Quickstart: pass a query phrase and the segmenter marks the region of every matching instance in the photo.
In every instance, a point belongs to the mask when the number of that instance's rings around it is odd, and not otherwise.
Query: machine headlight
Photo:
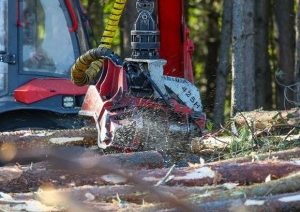
[[[64,96],[63,99],[63,107],[68,108],[73,108],[75,105],[75,98],[72,96]]]

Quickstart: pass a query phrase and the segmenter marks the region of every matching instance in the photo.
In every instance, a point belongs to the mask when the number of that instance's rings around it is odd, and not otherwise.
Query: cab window
[[[69,72],[70,68],[75,61],[75,57],[71,37],[64,12],[58,0],[24,0],[23,5],[23,18],[22,35],[23,69],[26,72],[35,72],[57,74],[65,75]]]
[[[8,17],[8,12],[7,5],[7,1],[0,1],[0,54],[2,54],[6,52],[7,48],[7,35],[8,27],[7,29],[8,23],[7,19]],[[4,93],[7,89],[7,78],[8,68],[8,64],[3,62],[0,62],[0,94]]]

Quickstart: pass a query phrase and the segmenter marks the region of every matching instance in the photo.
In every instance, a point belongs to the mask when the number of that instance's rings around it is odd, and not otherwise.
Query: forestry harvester
[[[36,129],[55,129],[81,127],[83,123],[78,119],[78,113],[81,107],[88,86],[79,87],[70,81],[70,69],[80,55],[92,48],[89,39],[88,35],[90,31],[86,14],[79,0],[0,0],[0,131],[8,131],[27,128]]]
[[[142,147],[159,149],[157,142],[164,143],[168,146],[172,145],[173,139],[185,141],[189,136],[200,136],[205,126],[206,117],[203,110],[199,91],[194,84],[191,55],[193,48],[193,44],[189,38],[189,32],[184,19],[183,0],[136,0],[136,21],[131,26],[131,56],[123,59],[111,50],[112,41],[127,0],[116,0],[99,46],[88,51],[77,59],[71,70],[72,79],[75,84],[80,86],[90,84],[79,115],[90,117],[94,122],[98,131],[98,147],[103,148],[112,147],[134,149]],[[91,86],[91,82],[97,77],[97,82]]]

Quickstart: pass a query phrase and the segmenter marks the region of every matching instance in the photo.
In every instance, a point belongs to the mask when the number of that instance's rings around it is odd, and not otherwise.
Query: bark
[[[121,50],[120,50],[122,59],[123,58],[130,58],[131,56],[131,30],[135,29],[134,28],[134,24],[136,20],[137,16],[136,3],[136,1],[127,1],[120,22],[120,36],[121,34],[120,44]]]
[[[91,39],[92,45],[93,47],[97,47],[99,44],[97,41],[97,39],[102,37],[102,34],[104,30],[105,23],[104,18],[105,20],[103,9],[98,9],[100,8],[104,8],[104,4],[99,1],[95,1],[89,0],[87,2],[86,11],[87,9],[87,14],[89,14],[89,18],[92,25],[98,27],[93,27],[93,32],[97,38]]]
[[[300,3],[298,0],[297,5],[296,22],[296,51],[295,72],[295,81],[296,83],[300,83]],[[296,103],[297,101],[299,105],[300,99],[300,89],[298,86],[296,89],[296,93],[295,97]]]
[[[278,41],[278,50],[279,70],[284,74],[282,78],[277,78],[280,84],[277,84],[277,108],[282,109],[288,109],[295,106],[290,101],[294,101],[294,92],[289,90],[288,89],[285,95],[284,92],[285,86],[293,85],[295,81],[294,73],[295,59],[295,17],[294,8],[295,8],[293,0],[287,0],[283,5],[281,0],[274,0],[275,17],[276,25],[278,29],[278,33],[277,37]]]
[[[214,108],[214,99],[216,92],[216,75],[218,56],[218,51],[220,42],[219,37],[220,32],[219,31],[219,14],[214,7],[215,1],[211,0],[206,2],[207,20],[207,25],[209,26],[206,31],[205,43],[207,51],[205,58],[205,67],[204,67],[206,83],[205,88],[206,86],[206,91],[203,100],[204,110],[210,118]]]
[[[97,145],[97,133],[96,129],[79,129],[74,130],[60,130],[38,131],[30,131],[26,130],[22,131],[0,133],[0,164],[3,164],[11,162],[17,162],[21,164],[30,161],[40,161],[45,159],[47,155],[54,151],[59,151],[64,154],[68,154],[79,155],[84,153],[85,148]]]
[[[295,162],[289,162],[271,161],[256,163],[232,164],[225,164],[221,166],[215,165],[194,165],[193,167],[177,168],[168,173],[170,170],[165,168],[149,170],[150,169],[138,170],[125,170],[135,166],[130,163],[136,164],[137,156],[128,161],[110,156],[107,158],[98,158],[100,159],[87,158],[72,160],[57,158],[49,158],[50,162],[39,163],[24,167],[2,167],[0,170],[0,186],[2,190],[7,192],[18,191],[22,192],[36,190],[42,185],[46,183],[50,183],[57,187],[61,187],[89,185],[119,185],[132,183],[140,187],[144,187],[150,189],[149,185],[161,184],[161,180],[165,179],[163,184],[171,186],[177,185],[186,186],[195,186],[214,185],[227,182],[232,182],[239,183],[240,185],[264,182],[267,176],[271,176],[274,178],[280,178],[296,171],[300,171],[300,166]],[[151,164],[147,156],[143,164]],[[141,158],[144,155],[140,153]]]
[[[238,112],[243,111],[247,111],[255,109],[255,97],[254,68],[254,28],[253,24],[254,8],[254,1],[250,0],[243,1],[235,0],[233,2],[233,28],[232,26],[233,59],[232,63],[233,65],[232,86],[232,90],[231,115],[234,115]]]
[[[300,1],[297,1],[297,5],[296,22],[296,49],[295,66],[295,84],[300,83]],[[295,89],[296,93],[295,97],[295,101],[299,104],[300,100],[300,88],[298,85]]]
[[[232,136],[223,136],[219,137],[215,136],[205,136],[207,137],[196,138],[192,139],[191,144],[191,150],[193,153],[197,153],[201,155],[202,157],[204,156],[208,157],[212,155],[214,153],[218,151],[220,152],[224,151],[228,151],[232,142],[239,139],[238,137]],[[281,136],[265,136],[263,137],[264,141],[270,141],[279,143],[282,142],[291,142],[289,143],[295,142],[299,143],[298,142],[300,138],[300,135],[285,135]],[[276,155],[280,155],[285,151],[279,151],[281,152],[274,152],[265,154],[271,156],[274,154]],[[300,155],[296,156],[300,158]],[[260,155],[262,154],[258,154],[256,155]],[[288,152],[290,151],[289,149]]]
[[[254,129],[261,130],[270,129],[277,126],[278,127],[287,125],[291,125],[295,127],[300,121],[300,111],[298,108],[294,108],[289,110],[273,111],[268,111],[258,110],[247,112],[242,112],[235,115],[232,119],[237,126],[237,127],[246,126],[254,127]]]
[[[144,189],[138,188],[133,185],[95,186],[82,186],[74,188],[66,188],[58,189],[49,185],[48,187],[44,187],[34,194],[33,192],[27,193],[17,193],[13,194],[13,199],[37,199],[45,202],[48,200],[44,197],[51,196],[62,196],[67,197],[74,202],[81,202],[87,200],[89,194],[94,199],[98,201],[105,202],[110,202],[115,199],[117,194],[122,201],[126,201],[131,203],[140,204],[144,202],[150,203],[161,202],[161,199],[154,193],[152,193]],[[169,195],[174,196],[179,199],[187,199],[194,195],[200,195],[206,192],[221,192],[228,189],[226,186],[216,186],[192,187],[170,186],[156,186],[155,189],[157,193],[164,193]],[[56,204],[59,203],[60,199],[61,198],[57,198]]]
[[[268,53],[269,43],[268,41],[269,37],[269,21],[270,13],[269,8],[271,8],[269,0],[260,1],[262,0],[255,0],[255,13],[254,17],[255,35],[255,72],[256,106],[258,108],[263,108],[267,110],[272,108],[272,87],[271,83],[272,81],[271,77],[271,73],[269,61],[269,51]]]
[[[224,121],[224,113],[226,96],[227,86],[227,78],[231,68],[230,48],[231,44],[232,22],[232,0],[224,0],[223,4],[222,25],[221,34],[221,38],[219,50],[219,57],[218,66],[216,72],[216,90],[214,104],[214,111],[213,122],[214,128],[218,129]]]
[[[299,179],[299,175],[294,175],[280,180],[268,182],[263,184],[244,187],[237,187],[226,190],[221,190],[201,188],[174,187],[160,186],[155,188],[157,192],[162,192],[173,197],[173,201],[165,201],[159,198],[154,194],[142,189],[138,189],[134,186],[109,186],[95,187],[87,186],[68,189],[56,189],[52,187],[44,188],[35,193],[23,194],[13,194],[10,201],[2,200],[1,205],[8,204],[13,208],[14,202],[23,203],[34,200],[48,206],[63,208],[69,211],[74,211],[75,207],[83,211],[89,211],[93,209],[99,211],[158,211],[168,209],[174,211],[181,211],[176,206],[175,201],[182,200],[190,207],[188,211],[263,211],[298,211],[300,207],[300,196],[299,192],[293,192],[293,185],[297,185]]]
[[[214,193],[205,197],[199,197],[197,200],[201,202],[224,201],[229,200],[233,198],[256,197],[261,197],[274,195],[281,194],[298,192],[300,187],[298,184],[300,183],[299,172],[294,175],[291,175],[281,179],[266,182],[249,186],[245,186],[237,187],[233,192],[230,190],[219,193]]]
[[[84,145],[88,146],[97,145],[97,132],[96,128],[84,128],[80,129],[56,130],[49,130],[45,131],[37,130],[24,130],[12,132],[0,132],[0,145],[7,143],[15,143],[17,147],[22,149],[29,148],[42,148],[52,146],[60,146],[64,145],[65,146]]]
[[[292,160],[294,158],[300,158],[300,148],[296,148],[292,149],[283,151],[273,152],[248,156],[236,158],[234,158],[226,160],[217,161],[209,163],[207,164],[210,165],[217,165],[222,166],[226,164],[243,163],[251,162],[256,161],[261,161],[273,159],[275,158],[279,160],[286,161]]]
[[[262,212],[269,211],[267,212],[290,211],[298,211],[300,208],[300,201],[299,203],[300,198],[299,193],[293,193],[291,194],[287,194],[271,196],[257,198],[257,197],[238,198],[234,199],[232,196],[230,200],[222,201],[217,201],[213,202],[209,201],[205,203],[201,203],[197,205],[198,210],[201,211],[225,212],[253,211],[258,212]]]
[[[20,166],[20,165],[0,167],[0,185],[2,191],[17,191],[21,192],[35,190],[43,184],[48,183],[52,183],[58,186],[64,186],[93,185],[97,184],[101,185],[106,184],[114,184],[115,181],[119,183],[126,182],[124,178],[114,175],[108,174],[116,170],[132,170],[141,169],[162,168],[163,164],[163,158],[159,153],[152,151],[151,152],[123,153],[110,155],[94,156],[91,157],[86,155],[79,157],[78,155],[70,159],[71,156],[60,152],[57,152],[47,155],[47,162],[32,163],[31,165]]]

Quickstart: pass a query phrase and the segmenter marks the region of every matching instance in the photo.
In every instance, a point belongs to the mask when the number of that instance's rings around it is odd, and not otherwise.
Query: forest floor
[[[170,151],[163,152],[159,149],[141,152],[116,153],[112,154],[108,151],[102,151],[95,147],[95,131],[84,129],[79,132],[75,130],[63,131],[24,131],[0,134],[0,211],[26,211],[30,212],[71,211],[84,211],[88,212],[101,211],[201,211],[209,212],[240,211],[286,211],[293,212],[300,211],[300,141],[299,136],[300,110],[293,109],[286,111],[255,111],[240,113],[231,119],[230,123],[218,130],[205,133],[202,137],[193,138],[187,145],[183,145],[184,141],[178,141]]]

